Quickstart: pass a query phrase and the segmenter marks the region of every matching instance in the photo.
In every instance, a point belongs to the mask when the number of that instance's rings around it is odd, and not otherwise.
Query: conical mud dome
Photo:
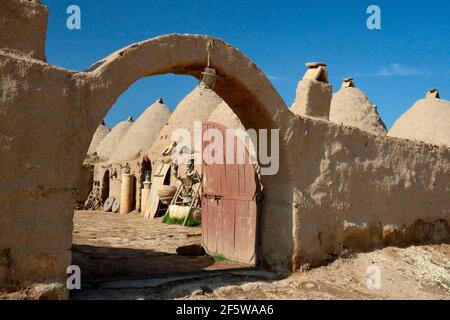
[[[434,88],[427,93],[426,98],[418,100],[414,105],[397,120],[388,134],[390,136],[420,141],[431,144],[438,145],[444,145],[450,148],[450,101],[438,98],[439,94]]]
[[[333,96],[330,109],[330,121],[340,124],[356,127],[364,131],[376,134],[386,135],[387,130],[375,106],[362,91],[355,87],[351,78],[346,78],[340,90],[336,93]]]
[[[92,155],[95,151],[98,146],[105,137],[109,134],[110,130],[110,129],[103,121],[99,126],[95,132],[91,141],[91,143],[88,150],[87,155]]]
[[[128,131],[112,154],[109,160],[112,161],[123,161],[136,159],[139,155],[141,151],[147,151],[153,144],[158,137],[161,130],[167,122],[171,115],[171,111],[169,109],[164,103],[162,99],[159,99],[146,109],[143,114],[139,117],[135,123]]]
[[[245,130],[245,129],[240,120],[238,117],[228,105],[224,100],[223,102],[218,105],[209,118],[208,121],[210,121],[222,124],[228,128],[233,129],[241,129]]]
[[[133,124],[134,122],[130,116],[126,121],[123,121],[117,124],[105,138],[101,141],[96,150],[97,155],[101,161],[107,161],[110,157],[113,152]]]
[[[172,133],[177,129],[185,129],[190,132],[193,140],[194,124],[195,121],[206,121],[221,102],[223,101],[215,92],[200,85],[198,86],[180,102],[163,128],[155,142],[151,148],[148,154],[151,159],[156,159],[160,156],[162,151],[172,143],[171,138]]]

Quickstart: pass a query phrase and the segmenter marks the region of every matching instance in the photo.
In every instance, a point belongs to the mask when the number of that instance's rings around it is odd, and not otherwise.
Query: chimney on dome
[[[342,88],[355,87],[353,80],[353,78],[349,77],[348,78],[344,78],[343,81],[341,89]]]
[[[326,120],[329,120],[330,107],[332,96],[332,87],[328,82],[328,75],[325,62],[311,62],[306,64],[307,70],[304,75],[302,80],[299,83],[297,89],[296,99],[291,109],[291,111],[299,115]]]
[[[440,99],[440,97],[438,89],[434,88],[433,88],[429,90],[426,95],[426,98],[435,98]]]

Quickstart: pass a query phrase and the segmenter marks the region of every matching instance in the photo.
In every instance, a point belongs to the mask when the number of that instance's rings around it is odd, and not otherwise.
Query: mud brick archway
[[[262,176],[265,200],[262,206],[261,254],[264,265],[273,268],[289,269],[294,251],[292,233],[292,196],[291,165],[286,156],[287,142],[291,136],[288,129],[295,119],[273,86],[260,69],[237,49],[220,40],[206,36],[173,34],[159,37],[132,45],[116,52],[95,64],[85,72],[70,71],[38,61],[0,53],[0,63],[2,71],[2,92],[10,97],[2,103],[5,137],[10,137],[3,145],[2,170],[1,177],[4,182],[10,182],[10,188],[1,194],[3,217],[9,217],[1,225],[0,242],[7,252],[8,265],[4,270],[3,282],[5,286],[18,286],[29,283],[56,283],[64,289],[66,267],[70,265],[73,221],[73,196],[80,167],[95,130],[115,101],[131,85],[142,78],[159,74],[170,73],[200,77],[207,60],[207,48],[211,47],[211,66],[217,70],[218,76],[214,91],[223,98],[238,116],[246,128],[280,128],[280,171],[276,176]],[[17,131],[19,124],[23,130]]]

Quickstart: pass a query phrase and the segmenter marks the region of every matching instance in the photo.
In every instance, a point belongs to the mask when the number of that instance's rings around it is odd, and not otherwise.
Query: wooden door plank
[[[224,256],[234,260],[236,259],[235,250],[235,201],[231,200],[226,200],[226,199],[222,201],[223,205],[222,226],[223,226],[221,231],[222,251]]]
[[[203,193],[212,197],[202,197],[202,220],[203,242],[206,250],[211,254],[221,254],[229,259],[251,264],[255,264],[257,207],[255,196],[256,190],[256,172],[247,151],[245,155],[245,163],[237,164],[239,147],[236,143],[243,143],[235,137],[234,150],[234,164],[208,164],[204,161],[202,165],[202,171],[204,175],[203,188]],[[203,133],[206,129],[219,129],[226,137],[226,131],[222,125],[211,123],[202,124]],[[223,161],[226,160],[227,145],[224,140]],[[222,199],[213,199],[214,195],[222,196]],[[205,149],[207,143],[202,145]]]
[[[237,260],[244,263],[254,263],[255,245],[255,230],[253,227],[252,219],[253,220],[250,209],[250,201],[236,201],[236,218],[237,222],[236,239],[237,246],[236,248],[237,256]]]

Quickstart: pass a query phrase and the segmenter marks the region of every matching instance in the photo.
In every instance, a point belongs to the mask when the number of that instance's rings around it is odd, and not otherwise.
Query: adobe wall
[[[96,163],[94,166],[94,183],[98,182],[102,188],[102,186],[104,173],[108,170],[112,176],[109,181],[109,197],[115,197],[120,198],[121,192],[122,175],[125,171],[126,164],[128,164],[130,168],[130,173],[134,175],[135,179],[135,191],[134,204],[135,208],[140,209],[142,183],[141,185],[140,178],[142,173],[141,170],[141,162],[138,160],[132,160],[130,161],[124,161],[112,163],[108,162]]]
[[[87,164],[83,164],[78,180],[77,184],[76,182],[77,189],[75,197],[75,203],[77,207],[82,207],[84,203],[88,197],[92,189],[93,185],[93,168],[92,166]]]
[[[0,14],[0,50],[14,54],[21,55],[31,58],[45,61],[45,43],[46,37],[48,12],[47,7],[40,5],[38,0],[28,1],[30,0],[2,0]]]
[[[0,289],[14,292],[23,289],[31,298],[67,298],[68,292],[65,286],[66,269],[71,263],[73,212],[79,174],[92,137],[97,127],[117,97],[133,83],[142,77],[157,73],[176,72],[199,77],[206,57],[206,49],[211,38],[205,36],[169,35],[135,45],[116,54],[108,61],[97,64],[101,68],[86,72],[73,72],[35,60],[0,51],[0,144],[1,148],[0,167],[0,186],[3,191],[0,197]],[[215,54],[213,62],[221,76],[215,89],[242,118],[249,127],[277,127],[279,122],[288,127],[293,118],[276,91],[261,71],[238,50],[215,38]],[[265,178],[263,183],[267,193],[263,209],[261,251],[266,264],[274,268],[290,268],[292,252],[292,214],[289,166],[287,157],[281,157],[280,175]],[[290,134],[283,129],[281,152]]]
[[[90,118],[81,103],[80,94],[81,88],[73,73],[38,61],[0,53],[0,190],[0,259],[1,288],[15,291],[32,283],[38,284],[31,288],[30,297],[67,297],[67,292],[65,288],[66,270],[71,261],[73,214],[78,179],[85,154],[94,131],[92,126],[86,126],[95,119]]]
[[[377,247],[448,240],[450,235],[450,149],[411,141],[369,134],[356,128],[335,125],[324,121],[315,121],[298,117],[294,128],[297,143],[292,146],[290,155],[297,160],[298,166],[295,175],[294,207],[297,208],[294,217],[296,249],[295,258],[297,265],[304,263],[318,264],[337,256],[345,249],[358,250],[369,250]]]

